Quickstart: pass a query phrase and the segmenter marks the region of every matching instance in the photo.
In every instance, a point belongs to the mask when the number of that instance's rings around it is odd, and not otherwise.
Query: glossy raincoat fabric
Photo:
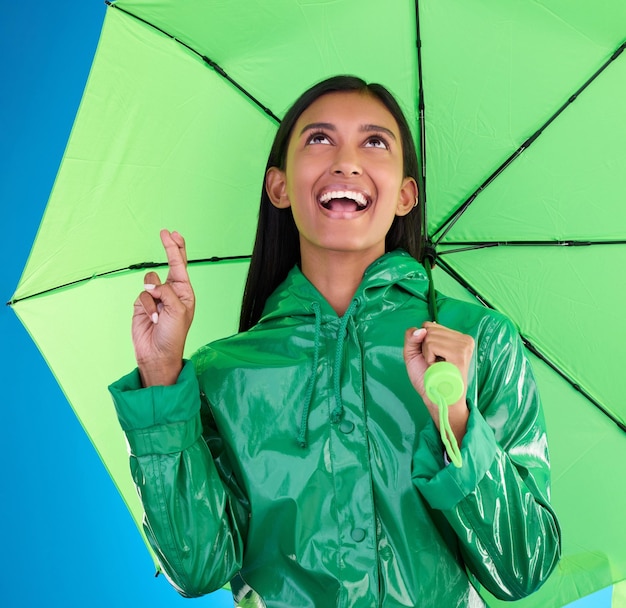
[[[428,282],[422,267],[406,253],[399,251],[384,255],[368,269],[348,311],[341,319],[296,267],[268,301],[261,322],[251,330],[203,347],[185,366],[175,386],[142,389],[136,370],[110,387],[129,444],[132,475],[144,505],[146,533],[167,576],[185,596],[205,594],[231,582],[239,606],[297,607],[453,607],[485,605],[474,588],[482,585],[498,597],[511,600],[532,593],[549,575],[560,555],[560,529],[549,504],[549,459],[542,413],[531,370],[513,326],[500,315],[480,307],[438,296],[439,323],[474,337],[476,344],[468,388],[469,424],[461,448],[463,467],[446,466],[438,431],[407,376],[402,354],[405,329],[428,320]]]

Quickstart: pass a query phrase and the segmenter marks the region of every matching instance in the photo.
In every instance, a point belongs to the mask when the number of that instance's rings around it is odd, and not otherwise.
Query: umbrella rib
[[[612,421],[623,431],[626,432],[626,425],[613,414],[609,411],[596,399],[564,371],[553,362],[544,354],[526,337],[520,333],[520,337],[525,347],[553,370],[578,392]],[[461,276],[445,262],[439,259],[438,265],[448,274],[470,293],[484,306],[493,310],[497,310],[488,301]]]
[[[168,262],[140,262],[142,263],[132,264],[127,267],[117,269],[95,274],[44,290],[23,297],[10,300],[5,305],[11,306],[19,302],[27,300],[36,297],[49,294],[54,292],[99,278],[118,273],[127,271],[157,268],[168,266]],[[228,261],[242,261],[251,259],[251,255],[238,255],[236,256],[213,256],[209,258],[204,258],[188,260],[187,265],[194,265],[204,263],[216,263]]]
[[[110,7],[118,10],[158,31],[186,48],[197,56],[223,78],[225,79],[273,120],[276,124],[280,124],[281,120],[266,106],[239,83],[226,73],[226,71],[217,63],[201,53],[188,44],[168,32],[133,13],[112,3],[110,0],[105,0],[105,4]]]
[[[537,129],[535,133],[525,140],[518,149],[513,152],[463,203],[444,220],[440,226],[433,234],[433,239],[435,239],[435,245],[438,245],[480,193],[486,189],[493,181],[527,149],[531,146],[550,124],[552,124],[579,96],[607,67],[619,57],[626,47],[626,41],[624,41],[600,67],[573,94],[550,116],[546,122]]]
[[[446,247],[455,245],[460,246],[453,249],[448,249],[438,252],[438,256],[440,256],[469,251],[495,247],[575,247],[605,245],[626,245],[626,240],[613,240],[591,241],[587,240],[583,241],[577,240],[530,240],[526,241],[447,241],[445,244]]]

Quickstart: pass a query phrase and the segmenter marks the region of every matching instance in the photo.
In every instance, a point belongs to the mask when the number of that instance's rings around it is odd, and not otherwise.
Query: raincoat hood
[[[353,299],[358,302],[359,316],[365,319],[372,315],[376,315],[396,306],[393,298],[386,301],[385,294],[398,286],[421,299],[426,303],[429,283],[424,268],[411,256],[400,249],[386,254],[374,262],[366,269],[363,279]],[[261,325],[279,319],[305,316],[313,314],[313,303],[317,302],[320,307],[320,313],[325,321],[334,321],[339,317],[323,296],[302,273],[299,267],[295,266],[281,285],[268,299],[260,321]]]
[[[388,292],[400,287],[426,301],[428,290],[428,279],[422,266],[406,252],[399,250],[381,257],[370,265],[366,270],[361,284],[346,311],[341,317],[337,331],[337,343],[333,373],[335,406],[330,415],[331,422],[336,423],[342,419],[344,413],[340,388],[341,380],[341,369],[344,362],[345,341],[347,326],[354,318],[365,321],[372,317],[393,309],[396,305],[393,297],[389,299]],[[290,322],[286,319],[304,321],[303,317],[314,315],[315,331],[312,373],[310,378],[304,405],[298,441],[302,447],[306,447],[307,420],[317,377],[315,371],[318,366],[322,323],[336,324],[338,315],[323,296],[303,274],[297,265],[290,272],[280,288],[269,297],[259,323],[264,324]]]

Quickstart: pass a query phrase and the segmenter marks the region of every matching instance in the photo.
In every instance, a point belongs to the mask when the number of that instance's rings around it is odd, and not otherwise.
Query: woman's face
[[[398,126],[390,111],[375,97],[357,92],[337,92],[324,95],[311,104],[301,115],[295,125],[288,145],[285,170],[269,169],[266,181],[268,193],[274,205],[283,208],[290,207],[299,232],[302,259],[315,250],[330,250],[340,252],[364,252],[373,260],[385,253],[385,237],[396,215],[404,215],[410,211],[416,201],[417,187],[413,178],[403,178],[402,142]]]

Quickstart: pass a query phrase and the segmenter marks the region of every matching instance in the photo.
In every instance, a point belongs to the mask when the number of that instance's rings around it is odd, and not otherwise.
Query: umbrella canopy
[[[134,365],[130,335],[130,313],[146,267],[165,262],[157,232],[164,226],[185,234],[199,309],[187,343],[188,354],[208,341],[236,331],[240,300],[253,240],[265,159],[280,117],[297,95],[313,83],[336,73],[351,73],[386,85],[399,99],[414,130],[425,170],[422,191],[429,239],[437,253],[437,289],[453,296],[479,300],[504,312],[517,324],[530,350],[544,402],[553,462],[553,504],[562,522],[564,559],[541,591],[519,605],[556,607],[626,577],[626,491],[622,464],[626,459],[626,406],[618,379],[625,356],[626,328],[621,312],[626,293],[620,270],[626,265],[626,149],[622,103],[626,86],[626,5],[620,0],[605,0],[592,6],[584,0],[498,3],[491,0],[396,0],[384,3],[349,0],[210,1],[121,0],[109,7],[88,84],[48,207],[12,305],[44,355],[138,523],[142,512],[128,470],[126,447],[105,387]]]

